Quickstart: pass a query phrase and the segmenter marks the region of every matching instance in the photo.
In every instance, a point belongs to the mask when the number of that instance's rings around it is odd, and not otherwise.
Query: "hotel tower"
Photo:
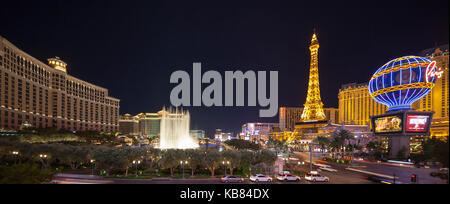
[[[53,127],[59,129],[72,130],[119,131],[119,99],[108,96],[108,90],[74,77],[67,73],[67,64],[58,57],[48,59],[48,64],[42,62],[24,52],[5,39],[0,36],[0,129],[19,129],[24,125],[39,128]]]

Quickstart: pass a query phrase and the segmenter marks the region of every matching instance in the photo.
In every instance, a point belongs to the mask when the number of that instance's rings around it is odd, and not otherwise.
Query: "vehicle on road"
[[[221,178],[221,182],[226,183],[241,183],[245,180],[244,179],[236,176],[230,175],[229,176],[225,176]]]
[[[374,182],[382,184],[401,184],[403,183],[397,180],[394,180],[389,178],[385,178],[380,176],[371,175],[370,177],[369,175],[367,179]]]
[[[329,178],[325,176],[321,175],[317,172],[312,171],[308,173],[305,176],[305,180],[313,182],[321,181],[324,182],[329,182]]]
[[[253,182],[272,182],[272,178],[268,176],[261,174],[258,174],[250,176],[249,180]]]
[[[300,181],[300,177],[290,174],[280,174],[277,176],[277,180],[282,181],[296,181],[296,182]]]
[[[442,168],[437,172],[432,172],[431,171],[430,176],[434,177],[438,177],[444,180],[447,180],[449,175],[448,174],[448,168]]]

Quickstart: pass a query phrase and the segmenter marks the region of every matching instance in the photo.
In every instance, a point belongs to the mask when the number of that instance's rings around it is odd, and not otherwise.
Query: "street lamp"
[[[139,160],[133,160],[133,164],[135,164],[135,169],[136,167],[135,175],[137,176],[135,176],[137,179],[138,175],[138,165],[142,162]]]
[[[230,163],[229,161],[224,161],[222,162],[225,170],[225,175],[226,177],[226,173],[228,166]]]
[[[282,167],[284,173],[284,167],[286,166],[288,158],[283,157],[282,159],[283,161],[283,166]]]
[[[45,154],[40,154],[39,157],[41,158],[43,165],[42,164],[42,169],[44,169],[45,160],[47,157],[47,155]]]
[[[312,170],[312,164],[313,150],[313,143],[309,143],[310,156],[309,154],[310,158],[310,173]]]
[[[17,162],[17,158],[19,154],[19,152],[17,151],[13,151],[12,153],[14,157],[14,161],[15,161],[14,163],[16,166]]]
[[[90,160],[90,161],[92,165],[92,168],[91,175],[94,175],[95,164],[95,160],[93,159]]]
[[[182,164],[182,170],[183,168],[182,173],[182,177],[184,180],[184,168],[185,164],[188,164],[188,161],[180,161],[181,166]]]

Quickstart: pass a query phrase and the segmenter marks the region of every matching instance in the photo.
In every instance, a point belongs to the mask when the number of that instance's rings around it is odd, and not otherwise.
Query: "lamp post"
[[[14,165],[18,164],[17,163],[17,158],[19,154],[19,152],[17,151],[13,151],[12,153],[14,157]]]
[[[47,155],[45,154],[40,154],[39,157],[40,157],[42,161],[42,165],[43,164],[41,168],[42,168],[43,171],[44,168],[45,160],[47,157]]]
[[[226,174],[228,166],[230,163],[229,161],[228,161],[223,161],[222,163],[224,167],[225,171],[225,176],[228,174]]]
[[[309,143],[310,157],[310,172],[311,172],[313,168],[312,167],[312,160],[313,148],[313,144],[311,143]]]
[[[91,175],[94,175],[95,164],[95,160],[93,159],[90,160],[90,161],[92,165],[92,168]]]
[[[180,163],[182,166],[182,177],[184,180],[184,168],[185,164],[188,164],[188,161],[180,161]]]
[[[137,179],[138,175],[138,165],[142,162],[139,160],[133,160],[133,164],[135,164],[135,170],[136,168],[135,172],[135,176]]]
[[[284,173],[284,168],[286,165],[288,159],[284,157],[282,158],[283,162],[283,171]]]

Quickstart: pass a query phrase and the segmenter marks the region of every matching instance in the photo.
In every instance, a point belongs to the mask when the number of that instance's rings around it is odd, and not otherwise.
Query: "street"
[[[321,172],[320,174],[329,178],[330,182],[312,182],[306,181],[302,176],[300,182],[292,182],[278,181],[275,176],[272,176],[273,181],[269,183],[255,183],[246,178],[242,184],[374,184],[379,183],[369,180],[368,177],[373,175],[393,180],[394,175],[397,184],[410,184],[411,182],[410,178],[411,174],[417,175],[417,184],[444,184],[447,182],[437,177],[431,177],[429,173],[437,171],[437,169],[423,168],[417,168],[409,166],[394,165],[386,163],[376,163],[364,161],[354,161],[353,165],[350,166],[346,165],[326,163],[330,168],[337,171],[334,172],[323,170],[314,165],[313,170]],[[185,179],[163,178],[141,179],[127,178],[107,178],[80,173],[62,173],[55,176],[55,178],[51,183],[78,184],[162,184],[223,184],[219,178],[193,178]],[[305,164],[298,167],[302,172],[308,172],[310,168],[309,164]],[[282,165],[279,160],[275,166]]]
[[[188,179],[155,178],[151,179],[124,179],[108,178],[104,178],[97,176],[85,175],[65,174],[58,174],[56,178],[53,181],[53,183],[62,184],[62,183],[67,184],[223,184],[219,178],[210,178]],[[322,172],[322,174],[330,178],[330,182],[311,182],[307,181],[303,178],[298,182],[291,182],[279,181],[274,178],[273,182],[268,183],[264,182],[257,183],[249,181],[246,177],[245,181],[241,184],[310,184],[373,184],[374,182],[369,181],[359,174],[349,171],[345,171],[341,172]]]

